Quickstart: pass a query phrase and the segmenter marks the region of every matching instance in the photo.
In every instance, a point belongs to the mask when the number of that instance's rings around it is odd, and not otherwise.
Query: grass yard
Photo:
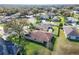
[[[78,19],[79,18],[79,14],[74,14],[74,18]]]
[[[28,43],[30,44],[26,45],[27,51],[28,56],[29,55],[32,54],[30,55],[34,54],[32,55],[36,54],[40,54],[43,55],[43,54],[45,55],[48,54],[46,55],[50,54],[50,53],[49,49],[46,48],[42,46],[35,43],[30,42]]]
[[[61,30],[60,33],[60,35],[55,42],[54,49],[54,51],[52,51],[52,54],[57,55],[65,55],[70,54],[68,55],[75,54],[79,54],[79,42],[70,41],[67,39],[65,37],[63,30]]]
[[[57,36],[58,34],[58,27],[56,26],[51,27],[55,30],[54,31],[53,34]]]
[[[63,16],[60,16],[61,22],[63,25],[65,22],[64,23],[65,19]]]
[[[28,55],[35,55],[35,54],[39,54],[40,55],[41,54],[41,55],[48,55],[51,54],[50,50],[48,48],[45,47],[36,43],[26,40],[21,39],[21,41],[20,45],[24,46],[25,52],[24,53]],[[13,38],[12,37],[9,37],[9,38],[13,42],[18,44],[19,41],[18,40],[19,40],[16,36],[14,37]],[[12,39],[11,38],[12,38]]]
[[[25,54],[27,54],[27,55],[35,55],[35,54],[38,55],[39,54],[39,55],[50,55],[50,54],[53,54],[53,55],[66,55],[69,54],[70,56],[71,54],[79,54],[79,42],[74,42],[74,41],[71,41],[65,38],[64,31],[63,30],[60,30],[60,36],[59,37],[56,37],[56,40],[54,44],[54,48],[53,51],[51,51],[48,48],[45,48],[45,47],[39,44],[27,40],[23,40],[21,39],[21,45],[23,45],[25,50]],[[15,42],[15,37],[13,37],[13,38],[12,37],[10,38],[11,40],[13,40],[13,42],[18,43],[18,38],[16,37],[16,42]],[[53,27],[55,31],[54,33],[57,34],[57,31],[58,31],[58,27]],[[11,38],[12,38],[12,39]]]

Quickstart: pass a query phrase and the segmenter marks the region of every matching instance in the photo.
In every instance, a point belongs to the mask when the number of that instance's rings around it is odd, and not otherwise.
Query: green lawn
[[[35,54],[39,54],[39,55],[49,55],[49,54],[53,54],[53,55],[61,55],[61,54],[79,54],[79,42],[70,41],[70,40],[66,39],[65,35],[64,35],[64,31],[63,30],[60,30],[60,36],[59,37],[56,37],[57,38],[54,45],[54,48],[53,51],[51,51],[48,48],[46,48],[43,46],[41,45],[27,40],[23,40],[21,39],[21,45],[23,45],[25,50],[25,54],[27,54],[27,55],[35,55]],[[13,37],[13,38],[11,37],[10,39],[12,40],[14,40],[15,43],[18,43],[18,38],[16,38],[16,42],[15,42],[15,37]],[[56,29],[56,27],[55,28]],[[12,39],[11,38],[12,38]]]
[[[79,18],[79,14],[74,14],[74,18],[78,19]]]
[[[62,29],[60,32],[60,35],[55,42],[54,49],[54,51],[52,51],[52,54],[56,55],[54,54],[59,55],[63,55],[66,54],[64,55],[68,54],[66,55],[70,54],[68,55],[75,54],[79,54],[79,50],[78,52],[79,48],[79,42],[69,41],[71,40],[66,39],[65,34],[64,36],[64,31]]]
[[[42,54],[47,55],[45,54],[50,54],[50,50],[47,48],[39,44],[26,40],[21,39],[21,41],[20,45],[24,46],[25,52],[25,54],[30,55],[38,54]],[[15,37],[9,37],[12,42],[16,43],[20,42],[17,40],[19,40],[16,36]],[[16,37],[16,40],[15,38]]]
[[[65,18],[62,16],[60,16],[61,22],[60,23],[64,24],[65,22]]]
[[[34,53],[41,54],[50,54],[50,51],[46,48],[42,46],[32,42],[28,42],[30,43],[27,45],[26,44],[27,52],[28,56],[30,54],[36,54]]]
[[[5,24],[0,24],[0,27],[3,27],[4,25]]]
[[[79,42],[70,41],[69,40],[65,38],[64,31],[63,30],[60,30],[60,36],[58,37],[56,36],[56,41],[55,42],[53,51],[50,51],[48,48],[45,48],[45,47],[36,43],[26,40],[21,39],[21,44],[19,44],[24,46],[24,49],[25,49],[25,54],[27,54],[27,55],[35,55],[35,54],[39,54],[39,55],[49,55],[49,54],[53,54],[53,55],[61,55],[61,54],[79,54]],[[19,38],[17,38],[17,36],[14,36],[14,37],[10,37],[10,40],[12,40],[12,42],[14,42],[14,43],[18,43],[18,40]],[[53,32],[55,35],[58,35],[58,27],[55,26],[53,26],[54,32]],[[15,38],[16,37],[16,39]],[[15,41],[16,40],[16,41]]]
[[[56,26],[51,27],[55,30],[54,31],[53,34],[57,36],[58,34],[58,27]]]

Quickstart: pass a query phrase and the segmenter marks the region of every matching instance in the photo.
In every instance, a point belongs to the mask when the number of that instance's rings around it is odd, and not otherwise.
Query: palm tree
[[[62,29],[63,24],[61,22],[59,25],[58,34],[59,37],[60,31],[61,27]]]

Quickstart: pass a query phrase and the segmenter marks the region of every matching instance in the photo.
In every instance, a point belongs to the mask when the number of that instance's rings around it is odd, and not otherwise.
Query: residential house
[[[49,31],[49,29],[52,29],[52,25],[51,24],[41,23],[42,24],[38,24],[36,27],[36,29],[45,31]]]
[[[69,38],[73,40],[79,40],[79,27],[68,26],[64,26],[63,28],[66,38]]]
[[[51,20],[55,15],[55,13],[50,12],[46,14],[48,15],[48,16]]]
[[[74,10],[73,13],[75,14],[79,14],[79,10]]]
[[[44,23],[48,22],[45,20],[40,21],[43,23]]]
[[[16,55],[20,52],[21,48],[18,46],[14,44],[10,41],[2,40],[4,39],[0,38],[0,55]]]
[[[72,26],[76,25],[76,23],[78,20],[72,17],[67,17],[66,23],[70,25],[74,25]]]
[[[4,22],[8,22],[12,20],[11,17],[12,16],[6,16],[2,18],[1,21],[1,22],[6,23]]]
[[[79,7],[75,7],[75,9],[73,11],[74,14],[79,14]]]
[[[55,15],[52,19],[53,22],[60,22],[60,19],[56,16]]]
[[[40,20],[45,20],[49,19],[49,16],[45,14],[46,15],[41,14],[40,16]]]
[[[26,18],[30,18],[34,16],[32,15],[26,15],[25,14]]]
[[[37,30],[35,30],[30,33],[25,35],[25,38],[38,42],[46,45],[46,46],[50,45],[48,44],[51,43],[51,42],[53,35],[52,33],[45,31]]]
[[[36,18],[34,17],[30,17],[26,19],[29,21],[27,22],[34,24],[36,23]]]
[[[58,9],[54,7],[50,8],[53,10],[51,11]]]
[[[19,18],[21,14],[22,13],[16,13],[10,16],[13,20],[14,19]]]

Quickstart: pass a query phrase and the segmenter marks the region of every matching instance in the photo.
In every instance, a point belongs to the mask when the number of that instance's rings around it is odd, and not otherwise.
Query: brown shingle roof
[[[31,35],[32,38],[38,40],[44,41],[48,42],[52,37],[52,33],[46,32],[40,30],[36,30],[32,32]]]

